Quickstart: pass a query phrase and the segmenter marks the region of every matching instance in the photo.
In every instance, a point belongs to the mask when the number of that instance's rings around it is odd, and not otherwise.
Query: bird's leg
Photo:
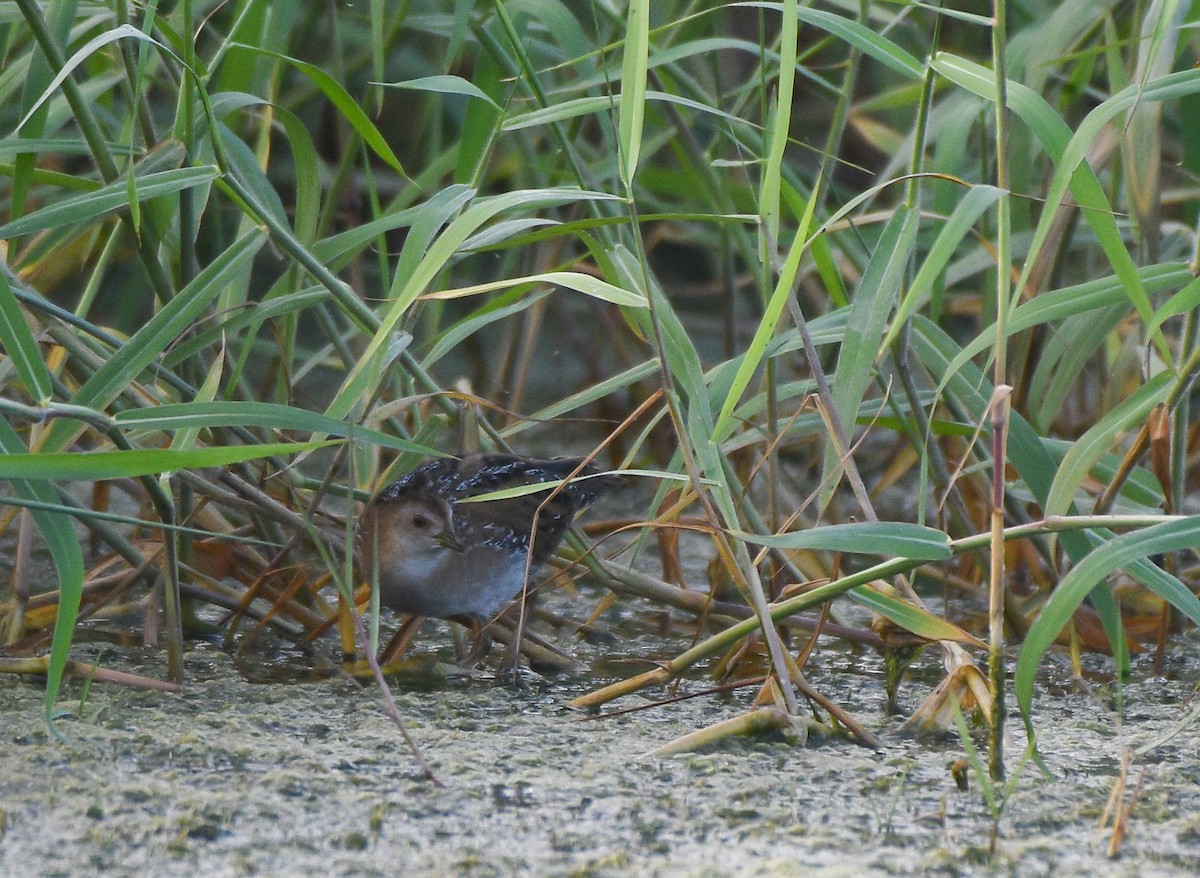
[[[406,652],[418,630],[425,620],[423,616],[408,616],[397,630],[381,654],[379,661],[380,666],[385,666],[396,661]]]
[[[582,667],[564,651],[532,631],[527,629],[521,642],[521,653],[531,669],[543,676],[555,674],[577,672]],[[508,646],[513,635],[512,620],[501,618],[494,623],[493,638]]]
[[[519,669],[521,657],[521,647],[525,632],[526,616],[534,611],[536,588],[527,588],[510,607],[505,610],[501,617],[511,624],[511,635],[498,668],[498,676],[504,683],[516,685],[519,679]]]
[[[485,623],[474,617],[456,617],[452,619],[470,630],[471,644],[468,650],[460,656],[456,657],[456,664],[469,668],[477,664],[488,655],[492,646],[492,639]]]

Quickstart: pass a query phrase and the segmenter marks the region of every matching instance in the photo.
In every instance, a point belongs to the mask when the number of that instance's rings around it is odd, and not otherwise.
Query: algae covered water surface
[[[1200,736],[1195,723],[1134,759],[1124,802],[1135,800],[1127,838],[1116,860],[1104,854],[1110,833],[1096,828],[1120,770],[1123,751],[1159,742],[1186,714],[1200,643],[1193,634],[1188,659],[1177,659],[1167,681],[1145,680],[1149,662],[1127,691],[1123,722],[1106,705],[1107,690],[1083,692],[1070,680],[1048,678],[1036,717],[1051,779],[1026,764],[999,820],[996,854],[988,857],[993,818],[973,775],[970,792],[959,791],[948,766],[964,752],[960,740],[913,743],[893,734],[900,721],[885,716],[882,675],[875,658],[830,652],[810,667],[810,676],[886,739],[879,753],[838,739],[797,746],[781,738],[731,741],[713,750],[665,759],[645,758],[645,751],[729,713],[732,705],[706,697],[609,718],[591,718],[564,706],[570,698],[605,681],[599,669],[572,679],[534,679],[525,691],[502,688],[475,677],[397,689],[398,705],[443,786],[426,781],[371,690],[338,675],[306,683],[251,682],[229,656],[207,643],[194,644],[187,657],[189,684],[183,694],[133,691],[95,684],[80,707],[78,682],[63,703],[78,710],[60,723],[68,741],[53,740],[41,719],[43,693],[38,683],[4,679],[0,688],[0,874],[29,876],[448,875],[1012,875],[1183,876],[1200,872]],[[938,670],[930,666],[904,694],[915,697]],[[582,658],[613,650],[579,645]]]

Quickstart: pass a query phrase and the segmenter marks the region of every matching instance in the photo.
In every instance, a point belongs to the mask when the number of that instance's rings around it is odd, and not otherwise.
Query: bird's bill
[[[435,538],[437,543],[446,548],[461,553],[466,551],[464,547],[453,532],[445,530]]]

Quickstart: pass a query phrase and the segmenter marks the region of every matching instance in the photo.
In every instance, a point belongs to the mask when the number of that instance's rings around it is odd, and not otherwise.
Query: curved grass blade
[[[503,280],[461,288],[425,294],[419,298],[433,300],[446,300],[462,298],[496,290],[527,284],[550,284],[567,288],[595,298],[625,307],[646,308],[648,304],[644,296],[621,288],[593,276],[575,272],[549,272],[540,274]]]
[[[22,311],[14,297],[8,277],[8,267],[0,263],[0,343],[9,356],[29,395],[38,404],[43,404],[51,399],[53,393],[51,376]]]
[[[116,414],[112,420],[120,427],[147,430],[174,430],[234,426],[256,427],[279,430],[289,430],[361,440],[377,445],[424,456],[436,456],[440,454],[437,450],[374,430],[337,420],[318,413],[285,405],[259,402],[215,402],[167,404],[151,408],[125,410]]]
[[[751,543],[779,549],[819,549],[882,556],[893,556],[932,561],[949,559],[952,555],[949,537],[943,532],[927,526],[904,522],[858,522],[817,527],[782,534],[764,535],[746,532],[733,532],[733,536]]]
[[[537,208],[582,199],[608,199],[612,196],[567,187],[516,191],[480,199],[452,221],[422,253],[413,247],[415,267],[409,272],[403,272],[398,265],[390,299],[366,348],[326,410],[326,414],[336,419],[344,418],[380,376],[380,357],[384,355],[393,332],[417,298],[446,266],[462,245],[486,223],[502,212],[518,207]],[[464,194],[469,198],[470,190],[463,187],[451,187],[454,191],[453,204]],[[431,232],[441,225],[443,211],[437,211]],[[407,244],[400,261],[404,263],[410,252]],[[417,231],[414,221],[413,232]]]
[[[1076,493],[1096,464],[1113,446],[1119,434],[1126,431],[1139,429],[1153,407],[1168,397],[1175,380],[1171,372],[1162,372],[1152,378],[1085,432],[1071,447],[1065,456],[1051,485],[1044,507],[1046,516],[1060,515],[1067,512],[1075,498]]]
[[[422,360],[422,367],[428,371],[439,360],[447,354],[457,349],[464,340],[488,325],[524,311],[550,294],[550,289],[526,295],[515,295],[520,291],[514,291],[515,301],[505,303],[505,301],[491,302],[477,309],[475,313],[458,321],[446,330],[436,341]]]
[[[0,97],[5,102],[16,97],[17,79],[23,79],[20,90],[20,106],[30,110],[23,127],[23,135],[33,139],[39,138],[48,131],[49,107],[44,104],[29,109],[52,78],[55,66],[45,52],[38,51],[24,57],[10,52],[5,62],[2,79],[10,79]],[[25,213],[26,200],[32,184],[40,176],[37,167],[39,156],[37,149],[19,151],[11,168],[12,180],[11,190],[8,194],[10,219],[19,217]],[[63,46],[69,41],[71,28],[77,11],[75,0],[66,0],[52,7],[45,22],[53,40]],[[10,173],[9,167],[3,173]]]
[[[1019,654],[1015,676],[1015,692],[1032,742],[1034,738],[1031,722],[1031,710],[1036,673],[1042,657],[1088,595],[1103,587],[1103,580],[1112,573],[1151,556],[1193,548],[1200,543],[1200,517],[1192,516],[1117,536],[1105,542],[1085,557],[1062,579],[1028,631]],[[1200,626],[1200,600],[1174,577],[1170,577],[1169,590],[1156,591],[1196,624]]]
[[[84,563],[80,544],[69,516],[50,512],[44,509],[32,508],[31,513],[46,542],[53,561],[59,584],[59,600],[46,679],[45,716],[48,727],[56,737],[63,738],[54,722],[57,697],[67,663],[83,589]],[[45,481],[10,478],[11,490],[20,498],[44,505],[58,503],[53,489]],[[19,435],[5,419],[0,418],[0,463],[15,455],[27,454]]]
[[[402,165],[378,129],[357,102],[335,78],[316,66],[287,55],[244,43],[233,43],[230,48],[237,48],[283,61],[308,77],[330,101],[374,153],[397,172],[407,179],[407,175]]]
[[[918,81],[924,74],[924,65],[898,45],[857,22],[839,15],[807,6],[795,9],[795,14],[801,21],[819,28],[860,50],[863,54],[876,60],[893,71]],[[785,13],[790,4],[765,2],[739,2],[728,5],[736,7],[756,7],[773,9]],[[981,19],[985,24],[991,22],[987,19]]]
[[[483,100],[498,110],[502,108],[481,89],[473,83],[459,76],[448,74],[441,74],[394,82],[373,82],[369,84],[386,88],[403,89],[457,95]]]
[[[78,67],[99,49],[111,43],[124,38],[140,40],[162,47],[159,43],[147,34],[128,24],[124,24],[104,32],[94,37],[81,47],[67,60],[40,97],[36,100],[16,127],[15,131],[19,131],[71,74]]]
[[[978,647],[987,646],[983,642],[952,623],[947,621],[920,607],[915,606],[903,600],[887,595],[875,588],[864,585],[851,590],[847,594],[852,600],[865,606],[915,635],[934,641],[951,641]]]
[[[0,238],[11,238],[70,224],[85,223],[130,205],[129,178],[124,178],[96,190],[54,202],[21,218],[0,226]],[[137,177],[136,196],[142,201],[209,183],[218,178],[220,170],[214,166],[199,166],[156,172]]]

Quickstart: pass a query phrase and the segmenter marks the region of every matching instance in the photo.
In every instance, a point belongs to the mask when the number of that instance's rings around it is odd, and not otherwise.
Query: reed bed
[[[907,661],[926,644],[943,652],[947,676],[909,723],[951,728],[960,705],[978,708],[990,730],[989,774],[1003,776],[1002,719],[1012,696],[1029,724],[1038,668],[1053,645],[1111,653],[1114,677],[1127,676],[1131,649],[1167,655],[1181,626],[1197,623],[1194,384],[1200,357],[1197,335],[1197,47],[1189,4],[1003,3],[973,11],[903,2],[357,4],[0,2],[0,236],[6,268],[0,275],[1,522],[17,560],[3,602],[4,670],[45,673],[47,721],[53,723],[63,674],[96,674],[70,654],[76,627],[107,607],[137,603],[148,639],[163,645],[163,682],[183,684],[182,644],[198,603],[228,609],[224,637],[235,646],[269,625],[286,638],[374,656],[380,627],[347,553],[355,506],[425,456],[470,448],[584,447],[642,488],[643,510],[594,547],[573,539],[560,566],[589,569],[608,589],[579,597],[579,618],[651,607],[695,639],[669,662],[576,700],[591,707],[692,674],[755,680],[760,693],[744,717],[724,717],[712,733],[844,728],[870,745],[872,733],[803,676],[810,652],[851,641],[883,652],[894,691]],[[701,534],[713,563],[700,581],[679,555],[681,531]],[[40,538],[53,560],[57,584],[30,583],[26,560]],[[870,608],[872,626],[841,619],[846,600]]]

